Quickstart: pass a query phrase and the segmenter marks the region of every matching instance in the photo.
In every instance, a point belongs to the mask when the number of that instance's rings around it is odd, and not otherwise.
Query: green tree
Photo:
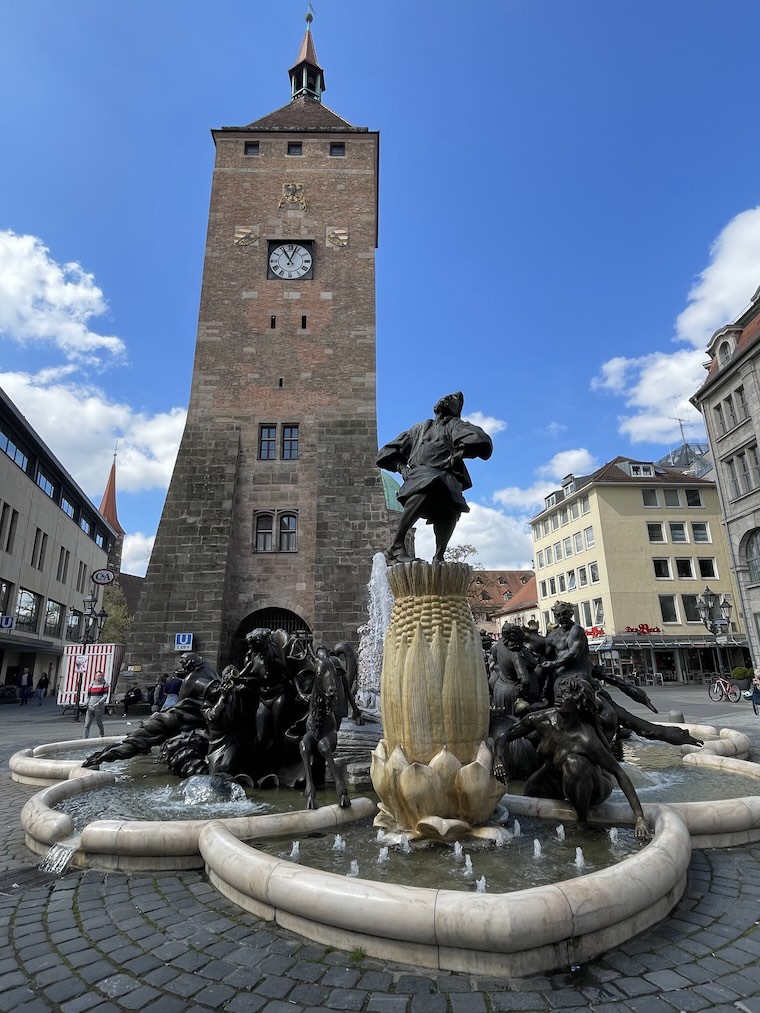
[[[108,615],[100,634],[99,643],[107,643],[126,644],[128,635],[132,624],[132,617],[129,612],[125,596],[118,584],[113,584],[104,590],[103,601],[103,607]]]

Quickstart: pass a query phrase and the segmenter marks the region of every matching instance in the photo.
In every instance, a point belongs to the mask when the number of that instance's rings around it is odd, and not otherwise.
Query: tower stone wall
[[[366,618],[366,590],[373,554],[390,542],[390,519],[380,474],[374,463],[377,450],[375,372],[375,251],[377,230],[378,134],[349,124],[311,98],[304,97],[248,126],[214,131],[216,151],[195,358],[187,424],[152,555],[127,661],[155,674],[173,663],[174,633],[193,632],[195,648],[214,663],[241,662],[244,635],[264,608],[288,610],[313,631],[316,643],[358,639],[356,629]],[[279,278],[270,271],[270,256],[275,246],[300,243],[310,250],[313,266],[304,277]],[[257,542],[257,525],[271,518],[272,544]],[[280,544],[279,523],[295,525],[295,538]],[[275,434],[276,451],[262,444],[262,434]],[[297,429],[297,452],[283,441]]]

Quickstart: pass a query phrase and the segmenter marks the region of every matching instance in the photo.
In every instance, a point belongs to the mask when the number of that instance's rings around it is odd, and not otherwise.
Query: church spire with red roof
[[[119,576],[125,532],[120,523],[118,517],[116,501],[116,458],[117,454],[115,449],[111,467],[99,509],[100,513],[116,532],[117,536],[109,547],[108,556],[108,566]]]
[[[307,27],[296,62],[289,72],[291,84],[291,95],[293,100],[304,95],[321,102],[321,95],[326,89],[324,73],[318,62],[311,29],[311,23],[313,19],[310,2],[305,17]]]

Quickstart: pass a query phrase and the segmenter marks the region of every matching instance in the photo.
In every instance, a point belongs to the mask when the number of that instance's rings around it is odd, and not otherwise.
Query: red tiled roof
[[[532,570],[474,570],[468,595],[473,605],[491,609],[495,615],[501,616],[537,605],[537,593],[535,575]]]

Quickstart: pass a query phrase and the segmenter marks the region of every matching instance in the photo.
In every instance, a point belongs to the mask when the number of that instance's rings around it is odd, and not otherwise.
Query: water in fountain
[[[412,850],[409,837],[408,835],[402,835],[401,843],[400,848],[401,852],[405,854],[410,854]]]
[[[618,842],[618,830],[616,827],[608,828],[608,836],[611,844],[613,845]]]
[[[362,708],[379,710],[380,679],[382,667],[384,637],[389,624],[393,603],[393,597],[388,583],[387,572],[387,564],[383,553],[379,552],[373,556],[372,570],[368,587],[368,623],[361,628],[361,637],[358,652],[359,667],[357,679],[357,700]]]
[[[556,827],[555,833],[556,833],[557,840],[561,842],[565,840],[566,835],[565,834],[565,830],[564,825],[561,824]]]
[[[77,838],[76,840],[69,843],[59,842],[52,845],[40,863],[38,868],[42,871],[59,875],[65,871],[79,847],[79,842]]]
[[[533,839],[533,855],[534,859],[538,859],[542,857],[542,847],[540,841],[537,839]]]
[[[476,880],[476,893],[485,893],[487,884],[485,876],[482,876]]]
[[[455,841],[453,848],[453,854],[454,858],[459,860],[463,858],[463,849],[462,845],[460,841]]]
[[[288,857],[292,861],[298,862],[300,857],[300,842],[293,840],[291,851]]]
[[[351,860],[350,867],[350,871],[346,874],[352,878],[358,877],[359,873],[359,866],[357,860]]]
[[[515,819],[513,825],[513,837],[517,838],[521,836],[521,825],[519,820]]]
[[[389,862],[389,848],[386,846],[382,846],[378,854],[377,864],[383,864]]]
[[[583,852],[583,850],[579,847],[576,848],[574,866],[579,870],[583,870],[586,866],[586,861]]]
[[[331,850],[338,852],[343,852],[345,849],[345,841],[341,835],[337,834],[333,845]]]
[[[465,877],[470,878],[473,876],[473,865],[472,860],[470,854],[465,855],[464,862],[464,866],[463,873]]]

